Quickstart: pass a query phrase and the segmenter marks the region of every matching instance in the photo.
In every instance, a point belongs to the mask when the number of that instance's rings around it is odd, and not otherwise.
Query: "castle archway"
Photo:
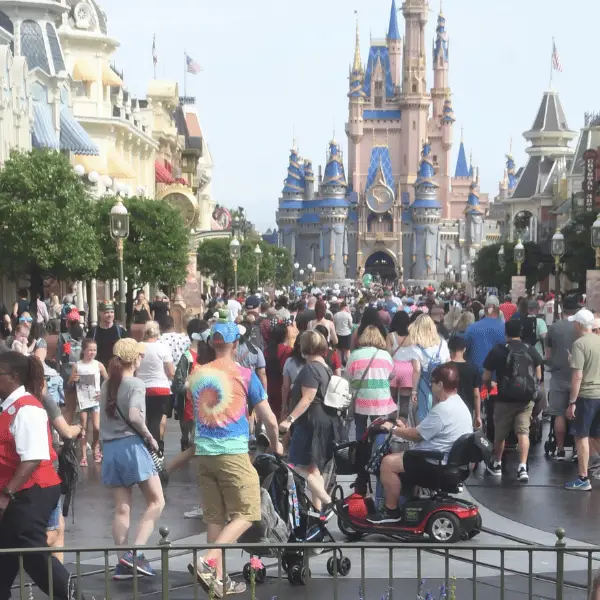
[[[395,261],[386,251],[376,251],[366,259],[364,272],[371,274],[376,281],[380,281],[381,283],[392,282],[397,279],[397,270]]]

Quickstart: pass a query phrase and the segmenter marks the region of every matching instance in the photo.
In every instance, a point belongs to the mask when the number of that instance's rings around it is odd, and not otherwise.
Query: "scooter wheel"
[[[442,511],[433,515],[428,521],[426,529],[431,541],[435,543],[454,543],[459,540],[461,531],[459,519],[452,512]]]
[[[326,568],[330,576],[334,576],[336,568],[337,568],[337,562],[336,558],[333,556],[327,560]]]
[[[287,573],[289,572],[290,568],[290,564],[289,559],[285,556],[283,556],[281,560],[281,562],[282,570]]]
[[[264,567],[256,571],[255,575],[255,579],[256,583],[263,584],[266,580],[267,575],[266,568]]]
[[[243,568],[243,577],[246,582],[250,582],[251,578],[251,568],[250,563],[246,563]]]
[[[300,568],[299,583],[302,585],[306,585],[311,576],[311,570],[303,566]]]
[[[363,538],[365,534],[361,532],[358,532],[351,527],[346,520],[338,516],[337,524],[340,531],[349,541],[357,541]]]
[[[339,574],[344,577],[350,573],[352,564],[350,558],[346,557],[342,557],[342,558],[338,560],[338,564],[337,565]]]

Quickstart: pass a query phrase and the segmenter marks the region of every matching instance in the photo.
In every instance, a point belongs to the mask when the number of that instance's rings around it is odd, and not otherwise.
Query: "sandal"
[[[85,457],[82,457],[80,463],[80,467],[88,467],[88,464],[87,457],[83,456]]]
[[[96,449],[94,453],[94,459],[96,463],[100,463],[102,462],[103,456],[100,450],[98,449]]]

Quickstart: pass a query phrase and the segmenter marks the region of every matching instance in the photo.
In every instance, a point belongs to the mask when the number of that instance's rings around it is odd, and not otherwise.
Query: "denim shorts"
[[[102,478],[104,485],[111,487],[123,487],[127,488],[147,480],[157,472],[151,457],[142,440],[137,436],[126,436],[128,437],[103,442]]]
[[[46,530],[49,531],[54,531],[58,530],[60,521],[60,517],[62,513],[63,500],[63,496],[60,496],[57,504],[50,516]]]
[[[590,437],[600,437],[600,398],[592,398],[578,397],[575,409],[574,432],[575,437],[581,438]]]

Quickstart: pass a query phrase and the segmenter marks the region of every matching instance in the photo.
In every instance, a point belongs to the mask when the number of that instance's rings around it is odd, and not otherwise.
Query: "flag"
[[[156,47],[156,38],[155,33],[153,39],[152,52],[153,62],[154,66],[156,66],[158,61],[158,57]]]
[[[202,71],[202,69],[199,64],[195,61],[188,55],[186,53],[186,58],[187,72],[193,74],[197,74]]]
[[[553,70],[557,71],[558,72],[562,72],[562,66],[557,48],[555,43],[553,39],[553,45],[552,64]]]

